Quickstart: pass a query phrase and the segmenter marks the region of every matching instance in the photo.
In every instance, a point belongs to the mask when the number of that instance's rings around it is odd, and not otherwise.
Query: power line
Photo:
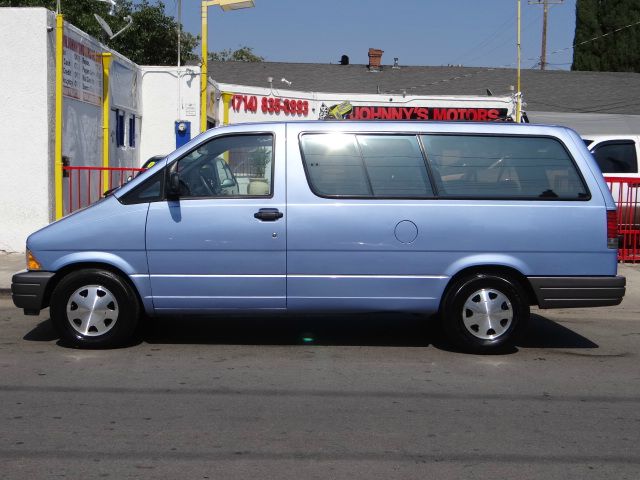
[[[435,85],[447,82],[471,77],[478,74],[494,70],[497,68],[508,68],[513,67],[513,63],[499,67],[491,68],[486,68],[466,74],[447,78],[432,82],[414,86],[385,91],[385,93],[402,92]],[[572,45],[568,47],[550,52],[549,55],[554,55],[571,49],[600,39],[618,32],[635,26],[640,25],[640,20],[616,29],[612,31]],[[526,59],[530,61],[541,61],[537,56]],[[533,68],[538,65],[537,63]]]
[[[584,41],[572,45],[572,46],[557,50],[550,53],[551,55],[565,51],[600,39],[618,32],[635,26],[640,25],[640,20],[633,23],[624,26],[612,31]]]
[[[537,18],[533,18],[523,26],[522,29],[523,34],[527,32],[529,28],[534,23],[538,20]],[[482,54],[483,55],[485,56],[490,54],[499,49],[504,47],[504,44],[499,44],[492,48],[488,51]],[[481,56],[482,55],[477,55],[477,56],[471,59],[470,62],[474,61],[475,60]],[[505,66],[513,66],[513,64],[508,64],[510,65],[502,65]],[[533,60],[537,60],[535,59],[530,59]]]
[[[552,55],[566,51],[571,49],[602,38],[634,26],[640,25],[640,20],[636,21],[636,22],[626,25],[615,30],[584,41],[582,42],[576,43],[570,46],[550,52],[549,55]],[[539,61],[539,57],[531,57],[526,59],[528,61],[535,60]],[[513,67],[513,63],[504,66],[507,67]],[[567,65],[572,63],[568,63],[566,64],[553,64],[556,65]]]
[[[467,51],[463,54],[455,57],[454,64],[460,63],[459,60],[463,59],[472,54],[476,53],[480,50],[484,48],[497,39],[503,35],[503,34],[508,31],[504,28],[513,21],[510,14],[509,17],[497,27],[497,29],[479,43]]]

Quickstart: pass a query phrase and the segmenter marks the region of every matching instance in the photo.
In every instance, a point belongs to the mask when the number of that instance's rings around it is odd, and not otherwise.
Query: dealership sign
[[[317,118],[321,120],[394,120],[449,121],[511,121],[508,108],[483,107],[425,106],[353,105],[348,100],[340,103],[328,105],[323,102],[320,106]],[[295,98],[283,98],[267,96],[234,94],[231,98],[230,107],[235,113],[265,114],[271,116],[284,116],[309,118],[311,111],[309,100]]]
[[[508,112],[508,109],[486,108],[433,107],[397,107],[375,106],[354,106],[351,113],[344,118],[351,120],[424,120],[449,121],[487,121],[506,120]]]
[[[321,106],[319,119],[371,120],[421,120],[426,121],[430,120],[437,121],[504,121],[508,119],[508,108],[489,108],[471,107],[467,108],[453,107],[440,107],[422,106],[418,107],[398,106],[372,106],[362,105],[354,106],[347,102],[343,102],[329,107],[324,104]]]

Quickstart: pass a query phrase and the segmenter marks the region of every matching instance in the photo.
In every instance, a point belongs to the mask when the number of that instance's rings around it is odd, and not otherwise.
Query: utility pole
[[[182,19],[181,4],[181,0],[178,0],[177,4],[178,14],[178,40],[177,51],[178,49],[177,56],[178,56],[177,61],[177,66],[180,67],[181,65],[181,23]]]
[[[548,18],[549,6],[551,4],[562,4],[564,0],[557,0],[553,1],[547,0],[538,0],[534,1],[530,0],[528,3],[531,5],[543,5],[543,18],[542,37],[542,41],[540,61],[540,69],[545,71],[546,67],[546,55],[547,33]]]

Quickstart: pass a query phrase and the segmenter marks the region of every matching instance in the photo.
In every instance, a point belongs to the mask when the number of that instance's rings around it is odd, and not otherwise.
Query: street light
[[[201,116],[200,120],[201,124],[201,132],[205,131],[207,127],[207,97],[208,75],[207,71],[208,55],[208,20],[207,11],[209,6],[220,6],[223,11],[235,10],[255,7],[254,0],[201,0],[202,38],[201,44],[202,52],[201,83],[200,87],[201,91],[201,96],[200,100],[201,104]]]

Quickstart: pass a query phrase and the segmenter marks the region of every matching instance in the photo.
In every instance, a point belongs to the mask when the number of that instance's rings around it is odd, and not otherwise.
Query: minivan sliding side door
[[[223,134],[210,138],[167,167],[167,179],[172,171],[179,175],[180,195],[150,204],[147,223],[146,244],[153,301],[156,314],[182,310],[187,313],[201,313],[241,309],[276,310],[286,308],[286,213],[284,179],[284,125],[272,125],[269,131]]]

